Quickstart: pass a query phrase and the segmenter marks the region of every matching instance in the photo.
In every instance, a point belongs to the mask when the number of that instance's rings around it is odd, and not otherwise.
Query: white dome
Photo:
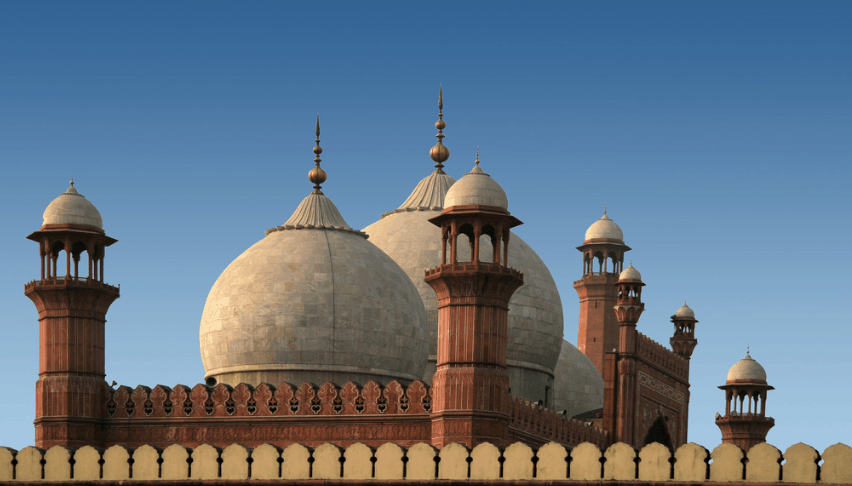
[[[605,210],[605,212],[603,216],[589,227],[585,234],[585,241],[600,239],[612,240],[623,244],[623,233],[619,226],[612,220],[608,217]]]
[[[232,385],[242,381],[250,384],[311,381],[315,383],[376,380],[384,383],[396,378],[404,382],[422,378],[428,351],[426,313],[416,287],[399,265],[357,231],[350,229],[330,200],[320,193],[314,193],[304,200],[286,225],[268,231],[267,236],[243,253],[226,268],[211,289],[201,318],[200,337],[202,359],[207,376]]]
[[[465,205],[476,205],[493,206],[508,210],[508,200],[505,191],[497,182],[482,170],[478,163],[470,173],[466,174],[460,179],[447,191],[443,206],[446,208]]]
[[[641,276],[640,272],[633,267],[631,262],[628,268],[622,271],[619,276],[619,280],[637,280],[641,281]]]
[[[587,356],[567,341],[563,341],[560,354],[554,372],[554,394],[553,409],[557,411],[566,410],[569,417],[602,408],[604,400],[604,381],[599,371]]]
[[[685,302],[683,306],[676,311],[675,317],[679,317],[690,318],[694,319],[695,317],[694,311],[689,307]]]
[[[509,265],[524,274],[524,285],[515,292],[509,303],[508,342],[508,362],[511,378],[513,369],[545,375],[548,381],[559,355],[563,333],[563,317],[561,300],[555,283],[547,267],[534,250],[515,234],[511,232],[509,248]],[[441,207],[429,209],[425,206],[407,208],[403,207],[385,215],[378,221],[364,229],[371,241],[394,259],[409,276],[418,290],[426,309],[429,333],[429,353],[433,360],[437,352],[437,299],[434,290],[424,282],[425,270],[439,266],[441,262],[441,229],[427,220],[441,214]],[[545,384],[537,385],[542,396],[524,396],[522,383],[512,383],[513,394],[536,401],[544,396]],[[481,261],[490,261],[492,254],[491,243],[483,239],[480,248]],[[467,243],[458,246],[458,260],[462,261],[471,259]],[[434,367],[430,367],[423,379],[430,383]],[[449,187],[451,191],[468,176]],[[411,195],[418,193],[426,177]]]
[[[97,208],[75,189],[72,180],[71,185],[66,192],[61,194],[48,205],[43,214],[43,224],[75,224],[92,226],[102,230],[103,226],[102,218]]]
[[[766,373],[763,367],[758,362],[751,358],[749,353],[747,353],[746,357],[736,363],[735,365],[731,367],[727,375],[727,381],[744,380],[766,382]]]

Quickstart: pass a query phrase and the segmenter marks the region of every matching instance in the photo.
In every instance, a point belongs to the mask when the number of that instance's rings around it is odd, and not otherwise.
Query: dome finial
[[[607,215],[607,207],[605,203],[605,208],[604,215]]]
[[[319,116],[317,113],[316,131],[315,129],[316,137],[316,146],[312,149],[316,156],[314,160],[316,164],[315,168],[309,171],[309,180],[314,183],[314,189],[313,193],[322,194],[321,189],[321,184],[327,180],[327,174],[320,166],[321,159],[320,156],[323,150],[320,146],[320,129]]]
[[[480,164],[479,155],[479,146],[477,146],[476,158],[475,162],[477,166]]]
[[[435,123],[435,127],[439,130],[436,136],[438,140],[437,144],[430,149],[430,156],[432,160],[436,162],[436,173],[443,174],[443,163],[448,159],[450,154],[448,148],[442,144],[442,140],[444,137],[442,130],[446,127],[446,123],[443,120],[443,115],[442,110],[443,106],[442,91],[442,87],[439,85],[439,120]]]
[[[750,355],[750,348],[751,347],[747,346],[747,355],[751,356]]]
[[[70,184],[73,188],[74,184],[73,176],[70,181]]]

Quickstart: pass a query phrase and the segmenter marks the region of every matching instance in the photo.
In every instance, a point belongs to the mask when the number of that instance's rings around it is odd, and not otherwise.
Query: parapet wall
[[[610,442],[610,433],[588,423],[562,416],[559,412],[544,408],[540,409],[537,405],[518,397],[511,397],[509,402],[510,426],[509,434],[511,440],[518,440],[528,444],[539,446],[551,441],[566,445],[573,446],[586,441],[601,447],[606,447]]]
[[[689,485],[701,482],[753,483],[852,484],[852,448],[843,444],[832,445],[820,455],[815,449],[801,443],[792,446],[783,453],[766,443],[752,447],[747,454],[733,444],[722,444],[710,452],[693,442],[682,446],[673,454],[661,444],[653,443],[637,451],[624,443],[616,443],[603,451],[593,444],[583,443],[570,450],[556,443],[549,443],[535,450],[519,442],[501,450],[486,442],[471,450],[455,442],[439,451],[425,442],[405,449],[391,442],[374,449],[358,442],[346,449],[327,443],[312,449],[296,443],[283,449],[267,444],[252,449],[235,443],[222,449],[207,444],[191,449],[174,444],[163,450],[146,445],[134,450],[117,445],[103,451],[87,446],[75,451],[57,445],[46,451],[31,446],[19,451],[0,447],[0,482],[36,481],[101,480],[248,480],[471,480],[490,481],[561,480],[631,482],[671,481]]]
[[[688,382],[689,374],[689,362],[664,346],[641,333],[637,331],[637,354],[641,359],[665,372],[670,375],[683,381]]]

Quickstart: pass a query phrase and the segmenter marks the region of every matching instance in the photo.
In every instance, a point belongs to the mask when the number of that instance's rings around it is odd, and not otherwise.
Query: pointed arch
[[[650,428],[644,439],[643,446],[651,443],[658,442],[665,446],[672,452],[673,447],[670,435],[663,417],[658,417],[654,422]]]

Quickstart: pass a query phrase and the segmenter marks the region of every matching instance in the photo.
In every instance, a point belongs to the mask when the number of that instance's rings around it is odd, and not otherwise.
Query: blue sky
[[[566,338],[576,344],[578,304],[572,282],[581,276],[581,254],[574,249],[606,205],[633,250],[628,255],[647,283],[640,331],[666,345],[671,334],[669,318],[685,299],[696,312],[698,345],[692,360],[689,439],[712,450],[722,439],[712,417],[724,408],[723,384],[727,370],[751,348],[752,356],[765,366],[772,386],[766,409],[777,421],[767,440],[782,450],[800,441],[822,449],[852,439],[848,294],[852,153],[852,5],[848,2],[583,2],[523,3],[181,2],[7,2],[0,4],[0,148],[2,224],[0,228],[0,303],[3,309],[0,367],[6,391],[0,399],[0,444],[17,448],[32,444],[38,337],[36,312],[22,286],[39,275],[38,248],[24,237],[40,227],[43,209],[75,179],[79,191],[100,208],[107,233],[120,241],[107,251],[105,276],[123,292],[107,316],[107,378],[129,386],[195,384],[203,379],[197,329],[208,290],[226,265],[263,236],[264,229],[283,223],[310,189],[314,118],[320,112],[326,192],[352,227],[363,228],[402,203],[419,180],[430,173],[438,84],[444,87],[448,174],[458,178],[471,169],[478,144],[483,166],[506,189],[512,213],[526,223],[515,231],[537,251],[553,273],[563,300]]]

